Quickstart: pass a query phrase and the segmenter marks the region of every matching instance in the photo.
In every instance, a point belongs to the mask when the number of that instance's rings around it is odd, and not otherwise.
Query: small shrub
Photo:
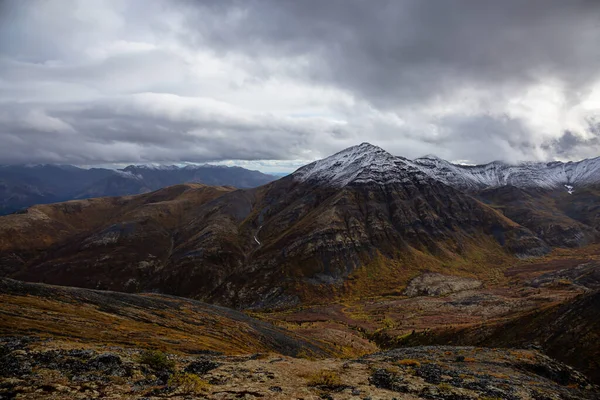
[[[334,387],[338,387],[342,385],[340,376],[337,372],[326,370],[322,370],[312,374],[308,376],[308,386],[313,386]]]
[[[198,376],[192,373],[178,372],[170,377],[167,383],[169,387],[177,389],[179,392],[187,394],[198,394],[206,392],[210,389],[210,384],[204,381]]]
[[[160,351],[149,350],[141,353],[139,361],[141,364],[145,364],[155,370],[160,371],[165,370],[169,371],[173,371],[175,367],[175,363],[173,360],[169,360],[166,354]]]
[[[305,359],[312,361],[316,360],[315,356],[310,352],[305,349],[302,349],[296,353],[296,358],[300,358]]]
[[[420,367],[421,363],[419,361],[412,359],[402,359],[404,360],[399,360],[397,363],[398,365],[405,366]]]
[[[395,321],[392,319],[388,317],[386,317],[381,321],[383,326],[387,328],[393,328],[395,325]]]
[[[443,392],[450,392],[452,391],[452,387],[450,384],[443,382],[438,385],[438,389]]]

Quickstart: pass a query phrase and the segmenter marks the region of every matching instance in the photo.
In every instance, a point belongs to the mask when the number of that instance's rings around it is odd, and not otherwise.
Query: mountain
[[[572,247],[582,246],[597,241],[600,230],[600,204],[596,201],[600,195],[600,157],[576,162],[524,163],[513,165],[501,162],[494,162],[484,165],[471,166],[457,165],[433,156],[427,156],[412,161],[412,165],[430,177],[471,195],[502,212],[505,216],[529,229],[551,246]]]
[[[441,272],[489,280],[517,259],[546,254],[554,247],[580,246],[595,242],[597,233],[596,192],[581,186],[571,195],[563,189],[524,189],[508,186],[467,193],[445,183],[412,161],[392,155],[378,147],[363,143],[310,164],[281,179],[253,189],[237,190],[204,186],[175,186],[138,196],[120,198],[84,200],[30,208],[25,214],[2,217],[0,228],[0,266],[4,275],[24,280],[120,291],[158,291],[240,308],[278,308],[348,296],[375,295],[397,291],[422,272]],[[149,170],[144,181],[167,174],[168,170]],[[122,173],[143,174],[138,167]]]
[[[149,193],[135,196],[97,198],[34,206],[21,213],[0,217],[0,270],[4,276],[23,269],[28,264],[53,258],[57,261],[66,254],[70,254],[69,261],[63,260],[63,268],[54,267],[44,264],[40,267],[38,279],[43,281],[56,274],[52,280],[75,286],[100,287],[104,285],[120,290],[125,290],[141,276],[151,273],[155,265],[161,265],[171,252],[173,236],[176,228],[195,216],[195,209],[234,189],[230,187],[219,187],[196,184],[186,184],[174,186]]]
[[[79,191],[91,183],[105,178],[113,174],[113,171],[105,169],[83,169],[67,165],[5,165],[0,167],[0,215],[10,213],[35,204],[43,204],[69,200],[75,197]]]
[[[45,165],[8,165],[0,166],[0,215],[8,214],[36,204],[45,204],[76,199],[110,196],[119,196],[145,193],[168,186],[184,183],[201,183],[220,186],[224,185],[242,188],[249,188],[259,186],[276,179],[276,177],[238,167],[204,165],[180,167],[174,166],[159,166],[131,165],[121,170],[114,170],[99,168],[84,169],[68,165]]]
[[[574,162],[554,162],[544,163],[528,162],[512,165],[498,161],[483,165],[470,166],[453,164],[432,155],[414,160],[414,164],[424,172],[436,179],[461,190],[479,190],[492,187],[511,186],[522,188],[562,189],[571,193],[579,187],[596,184],[600,184],[600,157]]]

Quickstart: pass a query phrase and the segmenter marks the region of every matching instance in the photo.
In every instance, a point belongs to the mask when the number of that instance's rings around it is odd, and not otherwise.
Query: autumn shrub
[[[398,365],[403,366],[420,367],[421,363],[419,361],[412,359],[402,359],[397,362]]]
[[[309,386],[336,387],[338,387],[342,385],[340,376],[337,372],[328,370],[323,370],[310,374],[307,378],[307,382]]]
[[[210,389],[210,384],[202,379],[198,376],[194,374],[190,373],[183,372],[179,372],[172,375],[169,379],[167,385],[172,388],[177,390],[179,392],[187,394],[200,394],[206,392]]]
[[[173,371],[175,367],[175,363],[173,360],[169,360],[166,354],[160,351],[152,350],[148,350],[141,353],[139,360],[140,363],[147,365],[153,369],[158,371],[165,370],[169,371]]]

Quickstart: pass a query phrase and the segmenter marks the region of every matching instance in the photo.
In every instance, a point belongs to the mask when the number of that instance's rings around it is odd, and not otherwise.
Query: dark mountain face
[[[36,204],[45,204],[70,200],[96,197],[129,195],[145,193],[168,186],[184,183],[201,183],[220,186],[227,185],[243,188],[256,187],[272,181],[276,177],[238,167],[212,166],[198,166],[158,168],[143,166],[131,166],[119,171],[99,168],[85,169],[67,165],[38,165],[36,166],[0,166],[0,215],[8,214]]]
[[[474,194],[474,196],[489,205],[517,223],[529,229],[551,246],[564,247],[580,247],[597,241],[600,226],[599,222],[600,208],[598,201],[600,194],[593,186],[582,188],[574,193],[569,193],[563,190],[552,190],[536,188],[518,188],[514,186],[505,186],[485,189]]]
[[[183,241],[176,246],[169,263],[157,276],[157,282],[164,282],[169,291],[186,296],[201,296],[212,301],[244,307],[283,305],[352,289],[354,281],[362,285],[366,279],[382,291],[398,288],[406,277],[420,269],[461,267],[474,272],[478,267],[469,261],[476,257],[491,261],[514,255],[522,257],[545,254],[550,248],[527,229],[514,223],[480,202],[449,187],[434,181],[408,178],[402,183],[379,184],[360,182],[340,189],[298,181],[291,177],[249,192],[235,192],[222,197],[200,211],[196,219],[178,232]]]

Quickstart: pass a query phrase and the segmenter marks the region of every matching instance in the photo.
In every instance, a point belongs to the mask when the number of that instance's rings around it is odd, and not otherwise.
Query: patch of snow
[[[114,172],[121,176],[125,178],[140,180],[144,179],[143,178],[141,175],[132,173],[131,171],[118,170],[114,170]]]
[[[523,188],[528,187],[536,187],[549,189],[558,188],[564,185],[580,185],[600,183],[600,158],[565,163],[559,162],[542,163],[534,162],[528,162],[512,165],[500,162],[495,162],[483,165],[468,166],[453,164],[443,160],[432,160],[428,158],[421,158],[414,161],[422,170],[433,178],[460,189],[480,189],[488,187],[496,187],[510,185]]]
[[[567,190],[567,191],[569,194],[573,194],[574,190],[573,186],[565,184],[566,185],[564,185]]]
[[[153,163],[154,164],[152,164],[130,165],[128,168],[142,169],[153,170],[177,170],[181,168],[175,165],[165,165]]]
[[[257,243],[260,247],[261,243],[258,239],[257,236],[260,231],[262,227],[262,224],[258,229],[255,235],[254,234],[254,239],[256,243]]]

